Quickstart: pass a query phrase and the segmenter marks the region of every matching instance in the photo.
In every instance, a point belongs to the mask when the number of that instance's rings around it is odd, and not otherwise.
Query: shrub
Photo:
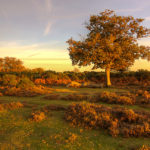
[[[3,95],[0,91],[0,96],[4,96]]]
[[[5,110],[2,103],[1,105],[0,103],[0,112],[3,112]]]
[[[3,105],[4,109],[13,110],[13,109],[17,109],[23,107],[23,104],[19,102],[10,102],[12,103],[4,104]]]
[[[20,79],[20,81],[17,86],[19,88],[25,89],[26,88],[31,88],[35,86],[33,82],[28,78],[26,77],[22,77],[24,78]]]
[[[12,103],[0,104],[0,111],[9,110],[18,109],[24,106],[23,105],[23,104],[19,102],[10,102]]]
[[[37,79],[35,79],[34,83],[37,85],[45,85],[46,83],[45,79],[39,78]]]
[[[77,140],[78,136],[76,134],[72,133],[70,133],[68,139],[64,142],[69,143],[73,143]]]
[[[135,94],[141,98],[137,101],[137,104],[150,104],[150,93],[148,91],[138,90],[137,94]]]
[[[31,117],[31,121],[39,122],[45,119],[46,117],[44,112],[37,111],[37,112],[32,113]]]
[[[124,136],[127,137],[132,136],[137,137],[141,136],[150,137],[150,114],[145,112],[141,113],[142,112],[136,112],[131,109],[124,108],[118,107],[114,107],[112,108],[101,105],[92,104],[88,103],[80,103],[78,104],[74,104],[69,106],[65,114],[65,119],[70,122],[74,125],[83,126],[86,128],[96,128],[96,129],[100,128],[107,129],[110,134],[115,137],[119,134]]]
[[[144,145],[138,149],[136,150],[150,150],[150,147],[146,145]]]
[[[12,96],[27,97],[32,97],[40,95],[48,94],[51,93],[51,89],[49,88],[45,88],[38,86],[40,87],[35,86],[34,87],[30,88],[32,87],[26,88],[19,88],[13,87],[15,88],[9,88],[6,90],[4,94],[8,96]]]
[[[100,93],[102,94],[97,94],[99,95],[94,98],[97,98],[93,101],[101,101],[112,104],[124,104],[131,105],[135,104],[135,100],[136,99],[125,96],[120,96],[115,93],[105,92],[107,91]]]
[[[16,86],[18,82],[17,77],[17,76],[10,74],[5,74],[2,78],[2,85],[7,86],[12,86],[10,87]]]

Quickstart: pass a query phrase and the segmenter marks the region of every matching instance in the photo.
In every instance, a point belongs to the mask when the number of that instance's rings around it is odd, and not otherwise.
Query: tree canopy
[[[144,38],[149,36],[150,34],[150,30],[144,26],[140,25],[143,21],[143,19],[139,18],[135,18],[131,16],[120,16],[116,15],[114,11],[110,10],[104,10],[106,11],[100,13],[99,15],[95,15],[91,16],[89,22],[84,26],[87,28],[88,32],[87,36],[83,39],[79,41],[76,41],[72,39],[72,38],[67,41],[69,45],[69,49],[68,47],[70,57],[73,65],[85,66],[93,64],[93,69],[95,69],[100,68],[105,69],[106,73],[107,81],[107,86],[111,86],[110,77],[110,70],[115,69],[113,70],[118,70],[125,69],[132,65],[136,59],[143,58],[150,60],[150,47],[142,46],[141,47],[138,43],[138,39]]]
[[[25,68],[23,65],[23,62],[20,60],[16,58],[12,57],[6,57],[4,58],[0,58],[0,71],[5,72],[20,72],[26,69]]]

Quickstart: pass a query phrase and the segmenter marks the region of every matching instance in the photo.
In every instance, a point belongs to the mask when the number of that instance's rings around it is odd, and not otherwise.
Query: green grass
[[[47,105],[52,104],[60,104],[64,106],[67,106],[72,103],[72,101],[54,100],[47,100],[43,98],[43,96],[36,97],[32,98],[20,97],[12,97],[4,96],[0,98],[0,103],[6,103],[14,101],[26,102],[27,106],[19,109],[10,111],[0,112],[0,150],[15,150],[19,149],[28,150],[126,150],[131,149],[143,144],[147,145],[150,143],[150,139],[141,137],[142,138],[124,138],[120,136],[116,138],[111,137],[105,130],[89,130],[82,128],[76,127],[72,127],[69,123],[64,120],[64,111],[52,111],[46,114],[46,119],[40,122],[33,122],[29,120],[31,114],[35,109],[38,110]],[[61,87],[53,87],[58,89],[57,93],[64,95],[72,92],[79,93],[85,93],[92,94],[100,92],[105,90],[115,92],[129,92],[125,89],[114,89],[116,88],[108,89],[93,89],[83,88],[79,89],[69,88],[69,91],[66,87],[66,91]],[[136,105],[134,106],[123,106],[125,107],[142,110],[150,111],[150,109],[141,107]],[[74,134],[78,137],[72,142],[68,141],[72,134]],[[108,106],[116,106],[114,105],[110,105]],[[103,103],[105,105],[109,105],[107,104]]]

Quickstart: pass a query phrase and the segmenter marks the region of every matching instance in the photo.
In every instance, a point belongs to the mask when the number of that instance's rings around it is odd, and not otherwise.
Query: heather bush
[[[27,97],[32,97],[40,95],[48,94],[51,93],[51,89],[49,88],[44,88],[40,86],[39,87],[35,86],[34,87],[22,88],[15,88],[17,87],[9,88],[7,89],[4,94],[8,96],[12,96]]]
[[[118,107],[114,107],[112,108],[101,105],[92,104],[88,103],[81,103],[77,104],[74,104],[69,106],[66,112],[65,117],[66,120],[71,122],[74,125],[83,126],[86,128],[96,128],[96,129],[100,128],[107,129],[110,134],[115,137],[119,134],[124,136],[127,137],[132,136],[137,137],[141,136],[150,137],[150,114],[146,113],[136,112],[131,109],[124,108]]]
[[[129,96],[122,96],[115,94],[117,93],[106,92],[106,91],[99,94],[96,96],[94,96],[92,101],[96,101],[96,102],[100,101],[112,104],[122,104],[131,105],[135,104],[135,99],[133,97]]]

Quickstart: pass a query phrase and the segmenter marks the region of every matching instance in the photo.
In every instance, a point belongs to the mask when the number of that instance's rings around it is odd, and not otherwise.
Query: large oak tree
[[[85,26],[88,30],[87,36],[83,39],[78,41],[73,40],[72,38],[67,41],[69,45],[69,54],[73,65],[85,66],[93,64],[93,69],[101,68],[105,69],[106,75],[106,85],[111,87],[110,74],[110,70],[122,70],[127,68],[133,64],[135,60],[141,58],[145,58],[150,59],[150,47],[143,46],[139,46],[137,40],[143,38],[150,36],[150,30],[144,26],[140,25],[144,20],[140,18],[135,18],[131,16],[120,16],[116,15],[114,11],[108,10],[103,11],[99,15],[95,15],[91,16],[89,22]]]

